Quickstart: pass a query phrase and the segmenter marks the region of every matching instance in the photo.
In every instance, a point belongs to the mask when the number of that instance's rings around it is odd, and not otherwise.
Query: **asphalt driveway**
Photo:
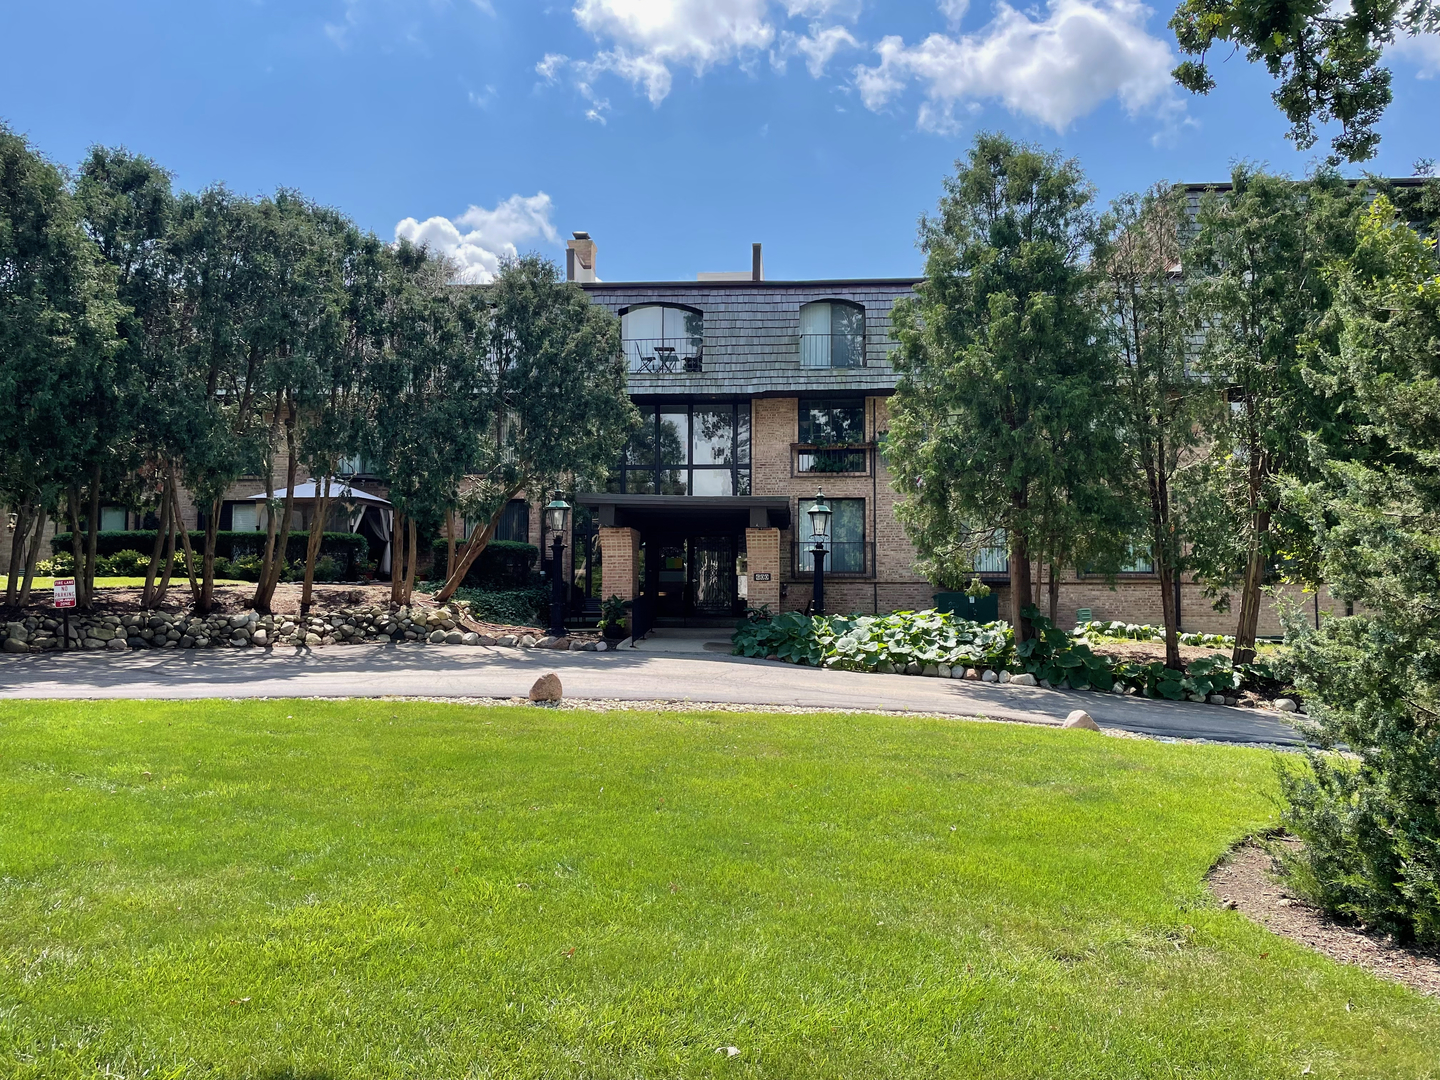
[[[523,697],[538,674],[553,670],[561,677],[566,697],[581,699],[668,700],[815,708],[880,709],[1058,724],[1074,708],[1085,708],[1100,725],[1153,735],[1233,742],[1297,743],[1297,733],[1276,714],[1195,703],[1158,701],[1098,693],[1062,692],[944,679],[831,671],[714,654],[690,656],[647,654],[639,650],[602,653],[376,644],[305,650],[170,651],[23,655],[0,658],[0,698],[103,699],[109,698],[418,697]]]

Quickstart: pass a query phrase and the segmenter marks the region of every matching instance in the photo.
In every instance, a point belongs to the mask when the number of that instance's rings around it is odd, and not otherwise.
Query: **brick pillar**
[[[747,567],[749,575],[748,592],[748,605],[755,608],[768,605],[773,612],[779,612],[781,574],[780,557],[780,530],[776,528],[748,528],[746,532]]]
[[[623,600],[635,600],[640,593],[639,569],[640,535],[634,528],[599,526],[599,539],[601,550],[601,600],[607,600],[612,596],[618,596]]]

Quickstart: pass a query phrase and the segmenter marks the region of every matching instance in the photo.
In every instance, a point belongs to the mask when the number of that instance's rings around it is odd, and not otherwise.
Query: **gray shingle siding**
[[[702,371],[662,374],[630,373],[629,390],[634,397],[730,395],[749,396],[823,392],[889,393],[896,382],[888,357],[892,349],[890,313],[895,301],[912,293],[916,279],[893,279],[876,281],[727,283],[700,282],[648,283],[588,283],[583,286],[593,300],[619,315],[631,307],[648,304],[677,304],[700,310],[704,316],[704,355]],[[861,305],[865,312],[865,367],[844,369],[801,368],[799,345],[799,310],[803,304],[822,300],[843,300]]]

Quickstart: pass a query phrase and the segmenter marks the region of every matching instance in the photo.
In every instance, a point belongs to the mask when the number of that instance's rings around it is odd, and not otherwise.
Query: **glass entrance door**
[[[734,537],[692,537],[689,541],[689,580],[692,608],[695,614],[707,616],[729,616],[734,613],[737,601],[736,546]]]

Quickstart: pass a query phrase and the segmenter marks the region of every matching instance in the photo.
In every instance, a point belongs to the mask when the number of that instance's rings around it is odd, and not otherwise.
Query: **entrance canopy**
[[[671,532],[727,534],[750,528],[787,528],[790,523],[790,503],[785,496],[706,496],[591,493],[576,495],[577,502],[598,512],[599,525],[634,528],[643,532]]]

